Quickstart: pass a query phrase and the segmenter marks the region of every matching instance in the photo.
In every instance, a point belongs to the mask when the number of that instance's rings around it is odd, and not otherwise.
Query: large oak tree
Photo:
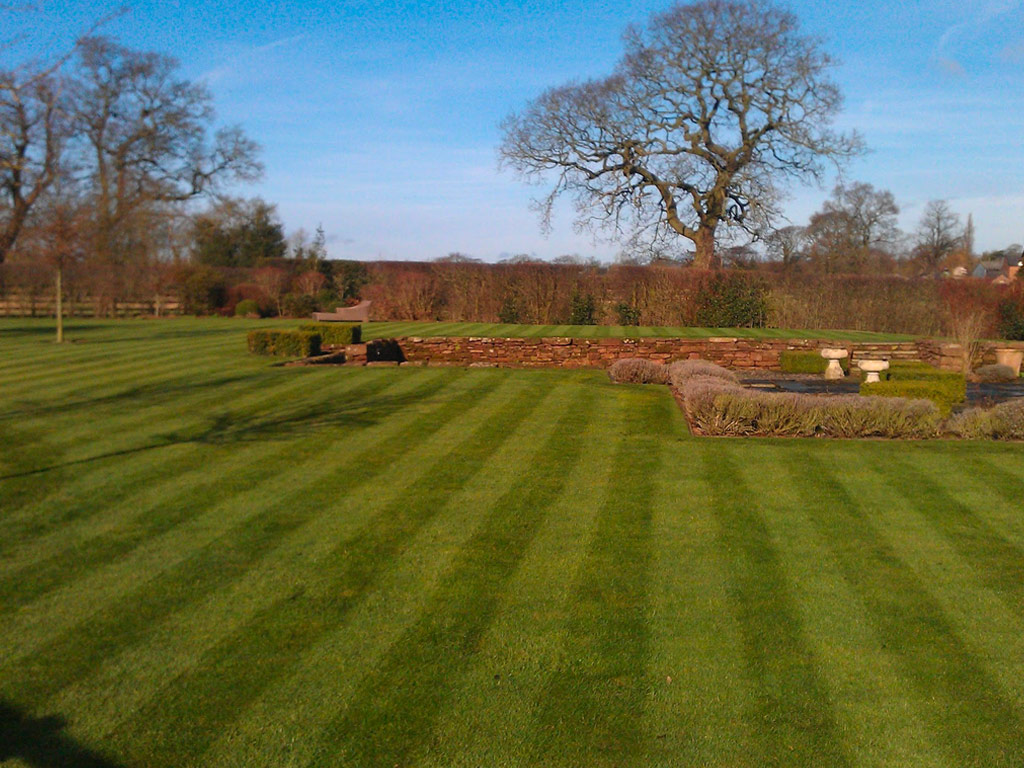
[[[820,179],[827,160],[840,162],[861,150],[859,137],[836,132],[831,125],[842,104],[839,88],[827,77],[833,62],[816,38],[801,34],[795,15],[761,0],[703,0],[676,6],[654,17],[645,28],[630,28],[625,35],[625,53],[611,77],[552,88],[504,122],[500,156],[505,163],[530,181],[555,180],[549,194],[538,202],[545,227],[549,225],[554,201],[565,192],[574,198],[582,225],[610,226],[617,235],[644,230],[652,239],[669,233],[690,239],[695,247],[695,265],[716,266],[715,241],[719,226],[736,226],[753,233],[764,227],[788,181]]]

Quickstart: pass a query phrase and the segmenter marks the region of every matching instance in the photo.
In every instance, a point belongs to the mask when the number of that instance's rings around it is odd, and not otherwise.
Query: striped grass
[[[962,442],[912,443],[693,439],[665,388],[613,385],[598,372],[431,369],[283,369],[244,352],[245,321],[215,320],[72,322],[68,347],[43,346],[42,322],[0,321],[0,762],[16,766],[672,766],[683,765],[1016,766],[1024,763],[1024,471],[1017,446]],[[515,327],[514,333],[561,334],[575,329]],[[442,333],[479,333],[472,324],[444,324]]]
[[[909,335],[838,329],[834,330],[669,326],[535,325],[395,321],[391,322],[371,322],[363,325],[363,339],[418,336],[533,338],[539,337],[610,338],[634,338],[657,337],[684,338],[734,337],[763,339],[784,339],[795,338],[849,341],[906,341],[915,338]]]

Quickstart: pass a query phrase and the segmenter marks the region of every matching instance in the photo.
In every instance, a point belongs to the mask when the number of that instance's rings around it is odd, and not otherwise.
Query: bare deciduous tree
[[[657,14],[645,29],[630,28],[625,35],[626,52],[612,77],[549,89],[523,111],[506,119],[500,153],[503,162],[529,180],[540,181],[553,173],[555,186],[539,204],[544,226],[549,226],[554,201],[564,192],[574,197],[582,225],[611,226],[616,235],[640,228],[652,238],[679,235],[694,242],[696,266],[714,266],[716,232],[720,224],[757,232],[773,211],[783,182],[820,178],[824,159],[840,162],[861,150],[860,137],[838,133],[830,127],[842,103],[838,87],[826,76],[833,63],[817,39],[800,34],[796,17],[761,0],[701,0]]]
[[[926,204],[917,229],[914,253],[926,268],[931,271],[936,271],[945,259],[958,249],[965,246],[964,230],[961,226],[959,215],[953,211],[945,200],[932,200]]]
[[[1,72],[0,77],[0,200],[0,264],[14,245],[33,207],[56,180],[61,169],[61,161],[68,137],[68,126],[61,101],[62,82],[56,75],[32,76],[23,81],[16,72]]]
[[[849,184],[840,184],[835,187],[831,198],[824,203],[823,210],[828,213],[839,212],[846,216],[850,226],[850,233],[853,243],[865,252],[874,249],[886,249],[893,246],[898,239],[897,218],[899,208],[891,191],[876,189],[872,184],[861,182],[854,182]]]
[[[224,182],[256,179],[263,170],[256,158],[258,147],[237,127],[221,128],[209,139],[213,119],[212,98],[205,87],[176,77],[177,61],[159,53],[134,51],[106,38],[96,37],[80,41],[81,61],[74,82],[73,116],[84,143],[82,165],[88,170],[94,198],[94,248],[99,257],[113,261],[120,252],[118,239],[124,224],[152,204],[181,203],[216,190]]]
[[[790,225],[772,231],[765,239],[766,252],[769,259],[781,265],[783,271],[790,271],[798,265],[806,256],[807,232],[805,227]]]
[[[891,258],[901,236],[895,222],[899,209],[891,192],[874,188],[871,184],[855,182],[836,186],[829,200],[825,202],[821,211],[812,215],[806,233],[808,240],[808,256],[815,267],[824,272],[863,272],[870,266]]]

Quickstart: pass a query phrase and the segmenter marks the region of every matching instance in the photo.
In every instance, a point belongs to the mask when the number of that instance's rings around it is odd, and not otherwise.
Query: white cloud
[[[253,71],[252,60],[261,54],[296,43],[306,38],[307,34],[297,34],[278,39],[262,45],[254,46],[231,55],[224,63],[200,74],[197,79],[205,81],[209,86],[239,75],[243,71]]]

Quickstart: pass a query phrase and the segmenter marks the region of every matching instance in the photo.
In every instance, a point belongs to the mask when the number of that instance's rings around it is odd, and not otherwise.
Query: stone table
[[[821,356],[829,361],[823,377],[827,380],[841,379],[845,375],[839,361],[849,356],[847,349],[833,348],[825,348],[820,351]]]
[[[885,360],[860,360],[857,365],[866,374],[865,383],[872,383],[879,382],[880,378],[879,373],[889,368],[889,361]]]

